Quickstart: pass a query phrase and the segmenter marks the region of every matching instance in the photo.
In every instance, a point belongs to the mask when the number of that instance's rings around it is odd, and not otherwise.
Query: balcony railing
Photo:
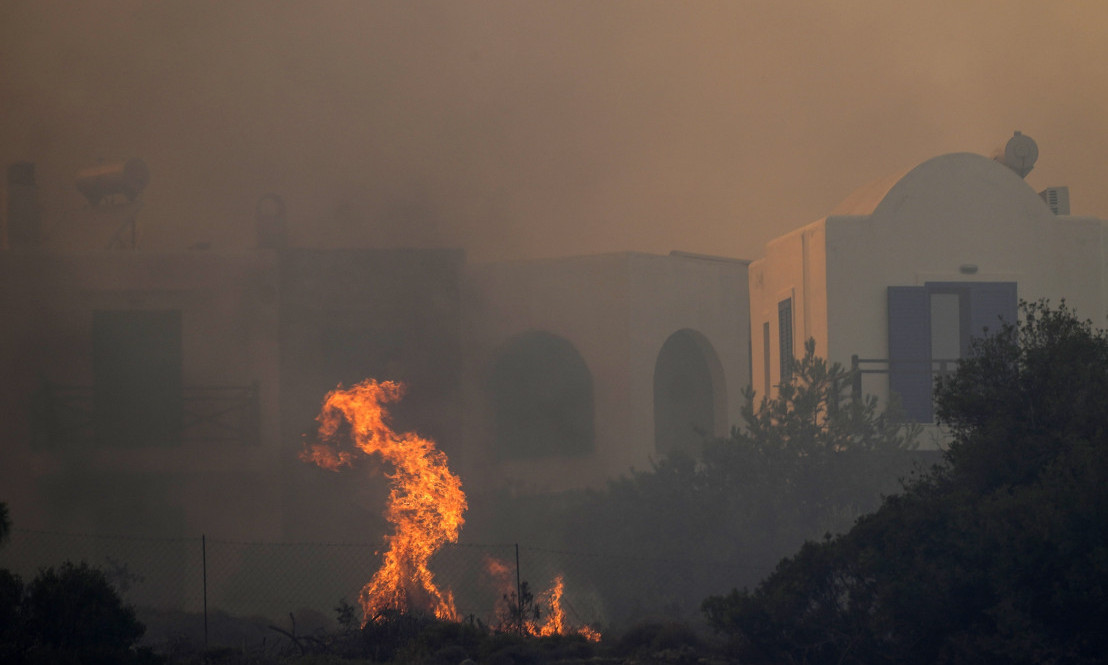
[[[256,445],[259,441],[260,416],[259,385],[255,383],[248,386],[187,386],[182,389],[179,407],[179,418],[173,418],[172,431],[166,433],[174,440],[183,443],[225,443],[235,445]],[[36,446],[50,448],[89,445],[98,440],[97,424],[103,417],[97,413],[95,386],[75,386],[46,383],[41,387],[34,401],[33,434]],[[174,412],[178,405],[169,405],[169,409]]]
[[[896,360],[897,372],[905,374],[929,374],[933,377],[943,377],[955,373],[960,359],[932,359],[930,360]],[[852,355],[851,362],[851,367],[854,377],[854,390],[857,396],[861,394],[861,384],[862,376],[868,374],[890,374],[890,359],[861,358],[857,355]]]
[[[860,397],[863,393],[863,379],[865,375],[896,375],[902,377],[930,376],[927,386],[934,386],[935,379],[950,376],[957,370],[959,359],[952,358],[915,360],[893,360],[881,358],[863,358],[853,354],[851,361],[853,380],[852,392],[855,397]],[[928,403],[926,411],[933,412],[933,404]],[[919,421],[923,422],[932,422],[934,418],[928,417]],[[894,390],[890,384],[889,389]]]

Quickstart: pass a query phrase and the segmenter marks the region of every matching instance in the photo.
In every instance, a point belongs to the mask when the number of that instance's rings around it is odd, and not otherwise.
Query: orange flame
[[[394,527],[392,535],[385,535],[388,548],[381,566],[370,581],[362,588],[359,598],[366,622],[373,620],[386,610],[405,612],[415,609],[430,611],[438,618],[455,621],[459,619],[452,592],[437,589],[427,564],[432,555],[446,542],[457,542],[467,504],[460,480],[448,468],[446,455],[435,447],[434,442],[412,433],[399,434],[390,427],[386,404],[398,401],[404,394],[402,383],[369,379],[345,390],[340,386],[326,395],[318,420],[320,439],[326,442],[309,444],[301,454],[301,459],[333,471],[352,464],[360,455],[378,455],[395,469],[388,475],[391,485],[385,516]],[[351,440],[335,441],[344,422],[350,425]]]
[[[566,622],[565,615],[562,605],[562,599],[564,592],[564,581],[562,575],[558,575],[555,579],[553,586],[542,595],[550,609],[545,622],[536,629],[538,636],[565,635],[571,632]],[[602,634],[588,626],[581,626],[574,631],[590,641],[599,642]]]
[[[538,637],[569,634],[574,631],[590,641],[599,642],[602,634],[586,625],[573,630],[568,627],[562,603],[564,591],[564,580],[562,575],[557,575],[551,588],[540,594],[535,600],[539,608],[546,607],[545,620],[540,623],[536,618],[522,617],[522,631],[528,635]],[[501,585],[506,601],[510,594],[514,599],[514,589],[510,579],[510,570],[507,564],[492,557],[486,557],[486,571]],[[518,618],[513,618],[507,626],[502,625],[501,629],[515,630],[518,626]],[[510,607],[505,614],[514,614],[518,617],[519,609]]]
[[[564,578],[560,575],[555,578],[554,585],[542,596],[548,600],[550,609],[545,622],[540,626],[536,626],[532,629],[540,636],[548,636],[565,633],[565,621],[564,612],[561,606],[561,600],[564,593]]]

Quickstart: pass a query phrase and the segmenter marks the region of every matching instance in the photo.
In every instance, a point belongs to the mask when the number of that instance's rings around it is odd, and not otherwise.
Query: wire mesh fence
[[[204,538],[175,539],[62,533],[14,529],[0,553],[0,568],[6,568],[29,580],[41,569],[70,561],[85,561],[101,569],[127,602],[145,610],[194,615],[219,612],[227,615],[277,621],[296,613],[336,619],[336,610],[342,600],[357,606],[358,593],[380,566],[379,545],[364,543],[253,543]],[[524,585],[539,600],[561,579],[565,585],[561,603],[571,624],[601,625],[647,613],[689,613],[710,593],[723,593],[751,574],[750,568],[711,561],[667,560],[629,554],[619,555],[555,550],[512,544],[454,544],[443,547],[430,562],[436,585],[453,595],[459,615],[494,626],[503,619],[507,603],[516,602],[517,585]]]

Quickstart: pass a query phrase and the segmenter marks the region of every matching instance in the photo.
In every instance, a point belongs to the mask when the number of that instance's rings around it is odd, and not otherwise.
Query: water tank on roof
[[[1009,139],[1003,151],[998,153],[994,158],[1007,166],[1021,177],[1026,177],[1033,168],[1038,156],[1038,148],[1036,143],[1031,137],[1024,135],[1019,131],[1015,131],[1013,137]]]
[[[105,163],[78,171],[76,178],[76,187],[93,206],[97,205],[104,199],[119,195],[126,197],[128,201],[134,201],[149,183],[149,170],[144,161],[135,157],[122,161]]]

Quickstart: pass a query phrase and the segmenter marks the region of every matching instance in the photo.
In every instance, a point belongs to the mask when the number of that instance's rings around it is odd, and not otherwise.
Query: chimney
[[[38,189],[35,180],[35,165],[30,162],[17,162],[8,166],[5,188],[4,217],[6,224],[1,240],[5,249],[35,248],[41,246],[41,217],[38,198]]]

